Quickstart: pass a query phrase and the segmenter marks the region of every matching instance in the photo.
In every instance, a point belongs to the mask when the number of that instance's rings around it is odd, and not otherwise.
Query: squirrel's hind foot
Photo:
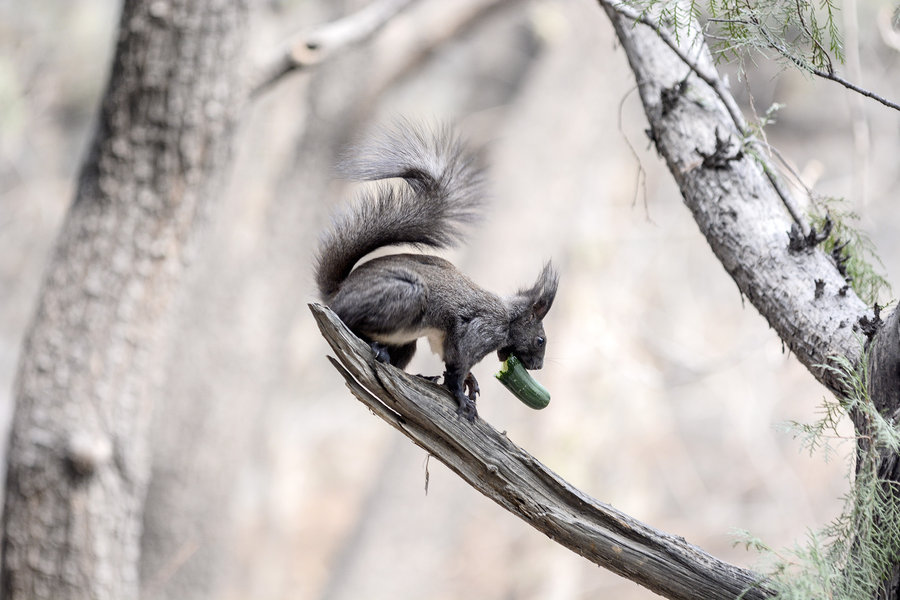
[[[375,341],[370,342],[370,346],[373,351],[375,355],[375,359],[380,362],[390,364],[391,360],[390,354],[386,345]]]
[[[457,415],[466,419],[471,422],[478,416],[475,402],[465,395],[461,395],[456,398],[458,403]]]
[[[468,398],[472,403],[475,403],[477,395],[480,394],[480,388],[476,379],[473,374],[469,372],[463,382],[463,388],[469,392],[467,392]]]

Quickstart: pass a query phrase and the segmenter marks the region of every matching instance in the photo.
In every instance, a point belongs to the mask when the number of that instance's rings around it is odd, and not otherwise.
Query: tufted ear
[[[520,290],[516,295],[516,300],[515,304],[517,316],[523,315],[529,311],[537,320],[541,320],[545,317],[553,302],[558,288],[558,275],[551,262],[548,261],[543,268],[535,284],[530,288]]]

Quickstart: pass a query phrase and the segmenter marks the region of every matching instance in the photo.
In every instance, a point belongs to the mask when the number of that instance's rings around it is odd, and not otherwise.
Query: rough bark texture
[[[869,392],[878,411],[890,422],[897,423],[900,416],[900,311],[894,310],[880,329],[870,345],[869,374]],[[896,456],[892,461],[884,463],[878,473],[892,480],[900,480],[900,466]],[[863,426],[857,422],[857,428]]]
[[[133,598],[138,596],[138,563],[142,507],[149,470],[148,426],[151,412],[153,353],[179,282],[194,227],[214,192],[212,185],[226,162],[239,92],[235,70],[240,63],[244,7],[242,2],[129,0],[124,4],[112,73],[102,105],[96,136],[54,253],[24,349],[15,391],[16,407],[10,445],[4,524],[2,571],[4,598]]]
[[[878,411],[890,422],[896,424],[900,415],[900,311],[895,309],[881,328],[871,344],[868,368],[869,393]],[[892,488],[887,492],[894,498],[897,494],[897,482],[900,482],[900,456],[885,449],[880,454],[876,468],[877,476],[884,481],[884,485]],[[889,577],[883,584],[880,592],[876,597],[881,599],[894,600],[900,598],[900,562],[895,561]],[[861,435],[859,454],[864,454],[866,441],[865,435],[869,429],[865,419],[854,419],[857,432]]]
[[[878,317],[854,294],[832,260],[816,246],[790,250],[788,233],[791,223],[759,162],[740,150],[740,136],[719,97],[693,74],[688,76],[688,66],[663,44],[652,28],[635,24],[601,1],[611,19],[636,78],[653,140],[680,188],[685,202],[718,258],[746,296],[811,373],[838,396],[843,392],[833,373],[820,367],[834,356],[844,356],[853,364],[859,364],[866,343],[872,342],[869,366],[870,394],[880,414],[895,424],[900,413],[900,314],[896,309],[884,326],[877,330]],[[685,53],[694,56],[703,73],[716,74],[703,39],[682,38]],[[886,450],[879,459],[878,474],[891,485],[900,479],[900,457]],[[897,598],[900,591],[900,563],[896,564],[877,598]],[[862,449],[869,433],[865,422],[852,415]]]
[[[831,258],[818,247],[790,251],[788,235],[792,222],[759,162],[741,148],[742,139],[721,100],[659,38],[650,27],[635,24],[604,4],[634,73],[656,148],[667,164],[682,193],[685,202],[718,259],[737,284],[741,294],[750,300],[788,347],[819,381],[838,394],[840,389],[832,374],[820,367],[837,354],[856,362],[862,353],[860,319],[873,314],[848,286]],[[716,74],[704,41],[688,34],[680,37],[686,55],[694,57],[705,73]],[[729,143],[717,152],[718,139]]]
[[[759,575],[717,559],[679,537],[658,531],[590,497],[573,487],[480,418],[472,422],[457,417],[453,398],[445,388],[376,361],[370,348],[353,335],[328,308],[313,304],[311,308],[322,332],[339,358],[331,361],[345,379],[350,391],[373,412],[444,463],[480,492],[554,540],[595,563],[640,584],[665,597],[679,600],[714,599],[761,599],[769,596]]]

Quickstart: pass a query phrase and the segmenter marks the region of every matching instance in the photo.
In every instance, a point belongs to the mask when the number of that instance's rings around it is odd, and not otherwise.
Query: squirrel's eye
[[[539,347],[543,346],[545,342],[545,338],[541,336],[538,336],[535,340],[536,345]]]

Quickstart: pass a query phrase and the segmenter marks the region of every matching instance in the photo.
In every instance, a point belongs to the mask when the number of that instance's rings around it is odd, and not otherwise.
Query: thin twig
[[[643,204],[647,221],[653,223],[649,213],[648,196],[646,185],[646,173],[644,169],[639,156],[634,146],[625,134],[623,122],[623,112],[625,102],[632,92],[636,90],[638,86],[634,86],[625,93],[621,99],[618,108],[618,126],[619,132],[625,142],[637,164],[638,169],[636,174],[634,198],[632,206],[636,205],[643,191]]]
[[[311,67],[320,63],[342,49],[365,42],[380,30],[388,21],[417,0],[379,0],[369,4],[359,11],[337,20],[291,37],[282,49],[277,52],[276,56],[258,69],[259,73],[255,81],[250,87],[250,97],[254,98],[267,90],[291,72]]]
[[[808,197],[813,197],[814,192],[812,188],[808,186],[796,169],[784,156],[779,149],[764,141],[764,146],[769,152],[773,156],[777,159],[787,173],[793,177],[797,186],[801,188]]]
[[[774,156],[777,161],[781,164],[784,170],[796,180],[798,186],[803,190],[807,197],[813,197],[813,190],[804,182],[793,166],[785,158],[777,148],[771,145],[768,141],[764,127],[761,125],[758,129],[759,138],[755,140],[757,147],[767,152],[770,157]],[[757,122],[762,123],[754,104],[753,96],[749,88],[749,83],[745,77],[744,79],[751,109]],[[776,183],[772,182],[774,187]]]
[[[812,69],[810,72],[814,75],[837,83],[852,91],[876,101],[887,107],[900,111],[900,104],[889,100],[877,94],[859,86],[835,74],[831,74],[817,69]]]
[[[815,68],[798,58],[773,39],[767,29],[755,19],[751,21],[736,19],[711,18],[707,21],[718,23],[731,23],[754,27],[764,36],[769,47],[801,69],[813,75],[839,84],[850,90],[880,103],[889,108],[900,111],[900,105],[837,75],[830,66],[831,72]],[[629,16],[626,12],[619,10],[619,5],[611,4],[609,5],[622,15]],[[900,34],[897,38],[897,48],[900,48]],[[653,27],[653,23],[645,23]]]

